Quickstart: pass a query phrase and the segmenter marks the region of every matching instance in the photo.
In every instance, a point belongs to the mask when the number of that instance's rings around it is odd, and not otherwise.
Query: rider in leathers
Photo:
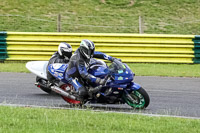
[[[88,73],[88,71],[90,60],[92,57],[97,58],[104,59],[112,61],[116,59],[117,58],[112,57],[100,52],[94,52],[95,50],[95,46],[93,42],[89,40],[82,40],[80,44],[80,46],[75,52],[70,59],[69,64],[69,65],[66,71],[65,78],[65,79],[69,80],[67,82],[73,85],[77,92],[78,92],[79,100],[81,101],[85,100],[84,99],[87,95],[87,90],[84,86],[84,81],[86,81],[94,83],[101,85],[104,85],[106,81],[106,79],[102,79],[94,76]],[[119,58],[118,60],[120,60]]]
[[[71,45],[67,44],[69,43],[61,42],[58,47],[58,51],[53,54],[48,63],[47,68],[47,78],[50,83],[48,84],[49,86],[54,84],[58,84],[59,82],[60,81],[53,76],[52,75],[48,70],[48,66],[51,64],[58,63],[68,63],[72,55],[72,49]]]

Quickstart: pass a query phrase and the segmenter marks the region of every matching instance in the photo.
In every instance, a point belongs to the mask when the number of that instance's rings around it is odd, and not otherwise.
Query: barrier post
[[[58,14],[57,21],[57,32],[61,32],[61,16],[62,15]]]
[[[139,16],[139,33],[142,34],[144,33],[143,25],[143,21],[141,16]]]

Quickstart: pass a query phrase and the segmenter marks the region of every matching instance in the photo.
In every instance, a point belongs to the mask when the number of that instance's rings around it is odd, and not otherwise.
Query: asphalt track
[[[150,105],[144,110],[134,110],[127,105],[110,105],[88,104],[87,107],[94,109],[110,111],[120,111],[132,113],[138,113],[136,112],[149,114],[170,115],[200,118],[200,78],[195,78],[173,77],[162,77],[140,76],[135,76],[135,82],[139,83],[148,93],[150,97]],[[10,73],[0,72],[0,104],[27,105],[27,106],[34,105],[39,106],[56,107],[69,108],[69,106],[60,96],[56,95],[49,95],[42,91],[38,88],[34,86],[35,80],[35,75],[30,73]]]

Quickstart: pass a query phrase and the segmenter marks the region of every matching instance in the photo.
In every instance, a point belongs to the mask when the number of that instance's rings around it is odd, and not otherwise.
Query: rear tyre
[[[36,82],[38,82],[42,84],[43,85],[44,85],[45,86],[40,86],[37,88],[39,88],[45,92],[49,94],[53,92],[52,91],[50,88],[46,87],[43,87],[46,86],[47,86],[48,81],[47,80],[37,76],[36,78]]]
[[[128,95],[124,93],[123,98],[124,100],[127,104],[135,109],[142,109],[146,108],[149,104],[150,103],[150,99],[149,96],[145,90],[141,87],[141,88],[135,91],[133,91],[129,94],[130,96],[131,97],[127,96]]]
[[[81,105],[81,101],[74,100],[64,96],[61,96],[64,100],[73,106],[80,106]],[[65,91],[69,91],[69,92],[74,90],[74,87],[72,85],[68,84],[65,84],[61,86],[62,87],[59,87]]]

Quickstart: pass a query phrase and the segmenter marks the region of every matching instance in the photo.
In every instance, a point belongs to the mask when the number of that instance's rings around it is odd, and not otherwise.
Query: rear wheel
[[[48,81],[47,80],[37,76],[36,78],[36,82],[38,82],[44,86],[42,86],[38,86],[38,88],[39,88],[45,92],[49,94],[53,91],[49,88],[48,87],[44,87],[47,86]]]
[[[74,100],[64,96],[61,96],[65,101],[72,105],[81,105],[81,102],[76,100]],[[73,86],[69,84],[65,84],[60,87],[60,88],[64,90],[65,91],[70,91],[68,92],[75,90]]]
[[[129,96],[126,94],[123,95],[123,98],[126,103],[130,106],[136,109],[141,109],[146,108],[149,104],[150,100],[149,96],[145,90],[141,87],[140,89],[133,91],[129,94]]]

